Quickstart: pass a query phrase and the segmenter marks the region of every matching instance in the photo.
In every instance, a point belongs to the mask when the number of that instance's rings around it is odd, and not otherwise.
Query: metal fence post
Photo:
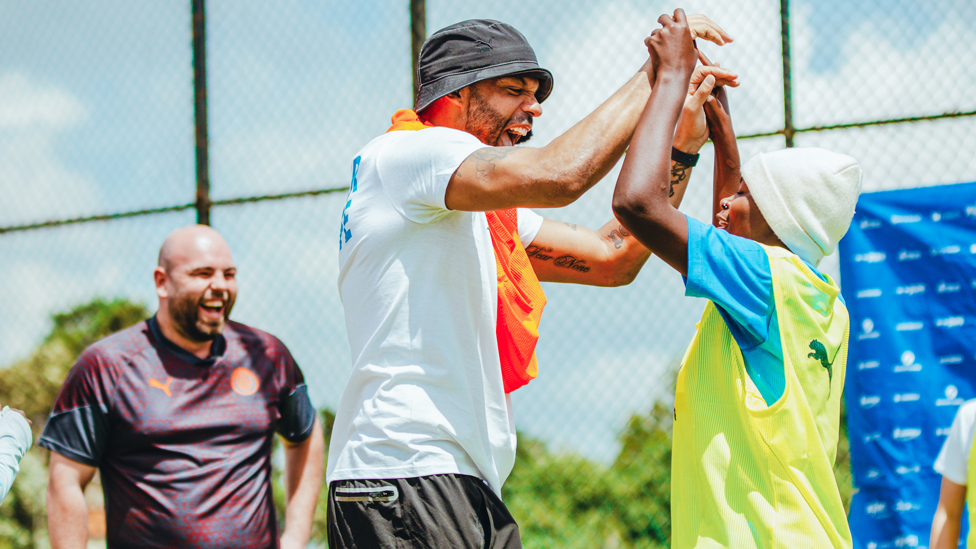
[[[783,73],[784,97],[784,124],[783,133],[785,137],[787,147],[790,148],[794,146],[794,138],[796,131],[794,124],[792,108],[792,82],[790,36],[789,9],[789,0],[780,0],[781,22],[782,61]]]
[[[195,153],[196,167],[196,196],[195,205],[197,213],[197,223],[210,226],[210,214],[211,202],[209,194],[208,126],[207,115],[206,52],[206,31],[205,0],[192,0],[192,31],[194,82]]]
[[[411,63],[413,76],[413,97],[416,98],[419,86],[418,74],[417,69],[420,51],[426,38],[426,0],[410,0],[411,35],[412,55]]]

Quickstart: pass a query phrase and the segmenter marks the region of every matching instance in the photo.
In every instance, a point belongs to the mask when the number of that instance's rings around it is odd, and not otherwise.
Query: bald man
[[[212,228],[196,225],[173,231],[162,245],[154,277],[160,307],[152,318],[101,340],[86,349],[70,371],[38,444],[52,451],[47,498],[48,524],[52,548],[85,548],[88,534],[88,516],[83,490],[98,469],[104,489],[108,548],[138,547],[233,548],[306,547],[322,478],[324,444],[321,427],[308,397],[303,374],[285,346],[271,334],[228,320],[237,295],[236,270],[227,242]],[[284,441],[286,528],[280,539],[271,486],[271,449],[276,431]]]

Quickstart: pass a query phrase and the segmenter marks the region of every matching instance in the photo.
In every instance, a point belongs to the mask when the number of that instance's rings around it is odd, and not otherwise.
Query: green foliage
[[[53,315],[53,329],[37,349],[28,357],[2,370],[3,382],[0,386],[0,404],[23,410],[32,421],[35,440],[41,431],[65,377],[80,353],[90,344],[104,337],[147,318],[149,314],[144,306],[121,299],[110,300],[97,299],[66,312]],[[47,452],[36,446],[21,461],[21,470],[10,492],[0,507],[0,549],[16,549],[47,546],[46,517],[44,497],[47,487]]]
[[[327,513],[328,487],[323,483],[316,506],[312,525],[311,540],[322,547],[327,547]],[[272,474],[273,494],[279,521],[283,528],[285,524],[286,496],[282,478],[282,471],[276,462]],[[323,463],[323,468],[328,461],[328,450],[332,429],[335,419],[335,414],[327,409],[321,409],[319,413],[325,437],[325,447],[326,451]],[[280,442],[276,437],[274,444],[275,452],[279,446]]]
[[[23,410],[34,423],[35,433],[42,427],[67,373],[81,352],[92,343],[104,337],[147,318],[150,314],[143,305],[130,302],[124,299],[104,300],[100,298],[74,308],[67,312],[53,315],[53,328],[39,347],[28,357],[3,370],[4,383],[0,387],[0,403]]]
[[[504,500],[519,524],[524,545],[527,549],[556,547],[569,548],[612,548],[629,549],[666,547],[670,536],[670,409],[658,405],[646,416],[633,416],[621,436],[621,452],[611,467],[599,465],[574,455],[553,455],[538,441],[520,435],[515,467],[503,490]]]

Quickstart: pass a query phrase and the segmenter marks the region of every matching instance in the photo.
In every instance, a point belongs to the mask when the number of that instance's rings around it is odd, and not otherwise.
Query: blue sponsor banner
[[[938,501],[941,476],[932,469],[960,404],[976,396],[976,183],[861,194],[850,230],[840,244],[841,285],[851,316],[850,348],[845,393],[855,492],[849,517],[856,548],[875,549],[927,546],[933,517]]]

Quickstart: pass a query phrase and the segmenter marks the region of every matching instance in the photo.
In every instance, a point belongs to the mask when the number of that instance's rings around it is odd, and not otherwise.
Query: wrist
[[[676,134],[673,140],[673,148],[690,155],[697,155],[707,141],[707,137],[703,140],[690,137],[686,137],[679,134]]]
[[[699,154],[693,154],[680,150],[673,146],[671,153],[671,159],[677,163],[687,167],[692,167],[696,166],[700,156]]]

